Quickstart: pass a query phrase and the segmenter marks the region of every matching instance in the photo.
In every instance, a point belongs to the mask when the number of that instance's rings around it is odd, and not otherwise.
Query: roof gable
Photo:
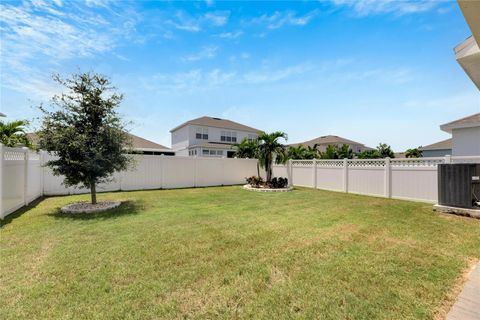
[[[204,117],[197,118],[186,122],[170,130],[171,133],[187,125],[195,125],[211,127],[222,128],[226,129],[243,131],[252,132],[256,133],[262,131],[230,120],[213,117],[204,116]]]
[[[476,127],[480,126],[480,113],[478,113],[471,115],[445,124],[444,124],[440,126],[441,130],[451,133],[453,129],[465,128]]]

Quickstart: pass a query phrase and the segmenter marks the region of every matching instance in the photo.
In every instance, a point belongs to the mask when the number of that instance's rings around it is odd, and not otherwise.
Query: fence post
[[[3,219],[4,217],[3,206],[3,182],[4,162],[4,148],[2,144],[0,142],[0,219],[4,220]]]
[[[161,154],[160,157],[160,171],[161,175],[160,184],[160,189],[163,189],[164,187],[164,177],[165,171],[164,166],[165,168],[165,154]]]
[[[289,187],[293,186],[293,170],[292,159],[289,159],[288,162],[287,167],[288,185]]]
[[[390,159],[391,158],[387,157],[385,159],[385,182],[384,180],[385,186],[385,191],[384,191],[386,199],[387,198],[391,198],[391,164]]]
[[[348,160],[349,159],[345,158],[343,160],[343,191],[347,193],[348,193]]]
[[[28,149],[27,147],[23,147],[24,159],[24,172],[23,199],[24,205],[27,206],[28,204],[28,179],[29,169],[28,171],[29,163],[29,154]]]
[[[317,159],[313,159],[313,185],[316,190],[317,188]]]
[[[450,164],[451,162],[451,155],[445,155],[444,159],[444,163],[446,164]]]

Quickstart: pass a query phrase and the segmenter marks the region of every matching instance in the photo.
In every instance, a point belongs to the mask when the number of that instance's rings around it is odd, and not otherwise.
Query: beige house
[[[345,144],[350,146],[350,147],[354,153],[358,153],[367,150],[371,150],[373,149],[364,145],[364,144],[334,135],[329,135],[325,136],[321,136],[314,139],[299,143],[291,144],[288,146],[296,147],[302,145],[305,147],[313,147],[317,144],[317,149],[322,152],[325,151],[328,145],[336,145],[340,147]]]
[[[220,157],[233,157],[235,152],[233,146],[245,139],[257,139],[260,130],[230,120],[205,116],[190,120],[176,127],[171,130],[172,148],[177,156]]]

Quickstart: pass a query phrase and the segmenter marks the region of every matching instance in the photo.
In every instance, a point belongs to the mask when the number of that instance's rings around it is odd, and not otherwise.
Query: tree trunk
[[[97,204],[96,189],[95,183],[94,182],[90,184],[91,194],[91,203],[93,204]]]
[[[260,173],[259,162],[257,159],[257,176],[260,177]]]

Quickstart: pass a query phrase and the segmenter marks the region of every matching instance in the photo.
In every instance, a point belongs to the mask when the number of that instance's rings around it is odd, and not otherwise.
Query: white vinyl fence
[[[205,158],[160,156],[148,155],[133,155],[135,166],[131,170],[114,174],[111,182],[97,186],[97,191],[144,190],[149,189],[199,187],[244,184],[246,177],[257,174],[257,160],[248,159]],[[44,152],[35,153],[27,149],[9,148],[0,145],[0,219],[29,203],[42,195],[62,195],[86,193],[90,191],[83,188],[66,187],[62,185],[63,178],[53,175],[50,169],[43,166],[52,156]]]
[[[472,157],[455,157],[447,156],[438,158],[396,159],[387,159],[317,160],[292,160],[285,166],[274,166],[273,171],[274,176],[288,176],[292,181],[293,185],[336,191],[392,198],[436,203],[438,190],[437,181],[437,165],[444,163],[480,163],[480,156]]]
[[[447,156],[440,158],[345,160],[290,160],[286,166],[274,166],[273,171],[274,176],[288,177],[292,185],[344,192],[418,201],[437,202],[437,165],[443,163],[480,163],[480,157],[453,157]],[[97,186],[97,191],[144,190],[149,189],[198,187],[243,184],[246,178],[257,174],[257,160],[251,159],[202,158],[188,157],[174,157],[147,155],[132,155],[135,161],[135,167],[127,171],[115,174],[111,182]],[[54,176],[49,168],[43,166],[52,156],[44,152],[36,153],[27,149],[9,148],[0,145],[0,219],[29,203],[42,195],[63,195],[85,193],[90,191],[82,188],[67,188],[62,185],[63,178]]]

